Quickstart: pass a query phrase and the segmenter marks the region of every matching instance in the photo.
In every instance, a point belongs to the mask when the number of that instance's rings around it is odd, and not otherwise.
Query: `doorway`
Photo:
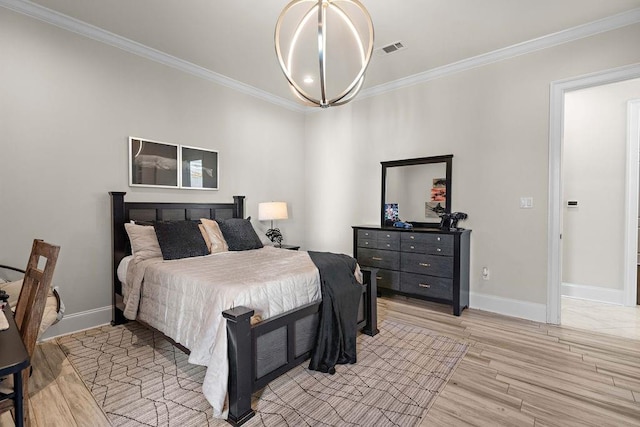
[[[578,90],[610,84],[640,78],[640,64],[552,83],[551,88],[549,169],[549,214],[548,249],[548,280],[547,323],[560,324],[561,318],[562,251],[563,215],[566,202],[563,196],[562,165],[565,107],[565,95]],[[635,223],[633,235],[625,244],[637,243],[638,204],[637,173],[637,160],[634,166],[636,171],[635,180],[635,205],[626,210],[635,212],[632,218],[625,218],[625,228]],[[624,290],[621,295],[625,305],[631,305],[631,296],[635,306],[636,300],[636,287],[634,283],[632,288],[628,278],[637,276],[634,270],[632,275],[626,271],[623,276],[625,283]],[[629,265],[632,257],[625,257],[625,270],[630,270]],[[601,227],[606,224],[604,219],[600,223]],[[633,253],[635,258],[637,251],[637,246]],[[627,192],[633,190],[628,188]],[[629,232],[624,235],[629,236]]]

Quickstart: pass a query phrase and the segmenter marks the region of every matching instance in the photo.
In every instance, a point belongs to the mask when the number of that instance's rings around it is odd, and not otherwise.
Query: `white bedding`
[[[168,261],[155,259],[138,262],[134,259],[128,264],[127,283],[122,289],[126,304],[125,316],[142,320],[191,350],[189,362],[207,366],[202,392],[211,404],[215,417],[226,417],[225,401],[228,378],[227,337],[222,311],[241,305],[252,308],[263,320],[311,302],[321,300],[319,272],[306,252],[292,251],[269,247],[261,249],[237,252],[226,252],[200,257]],[[136,277],[144,279],[138,290],[135,284]]]

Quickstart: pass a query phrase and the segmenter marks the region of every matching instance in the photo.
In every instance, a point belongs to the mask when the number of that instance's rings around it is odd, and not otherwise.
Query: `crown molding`
[[[139,43],[79,20],[27,0],[0,0],[0,6],[39,20],[69,31],[123,50],[136,55],[162,64],[240,92],[297,112],[305,112],[306,108],[293,101],[290,101],[254,87],[235,80],[192,63]]]
[[[45,22],[61,28],[106,44],[235,90],[296,112],[310,112],[318,109],[305,106],[235,80],[205,68],[68,16],[27,0],[0,0],[0,6]],[[504,48],[459,61],[387,83],[362,90],[354,101],[379,95],[391,91],[415,85],[439,78],[551,47],[620,28],[640,22],[640,7],[632,10]]]
[[[620,28],[640,22],[640,7],[629,11],[544,36],[456,62],[439,67],[404,78],[362,90],[356,99],[363,99],[432,80],[504,60],[534,52]]]

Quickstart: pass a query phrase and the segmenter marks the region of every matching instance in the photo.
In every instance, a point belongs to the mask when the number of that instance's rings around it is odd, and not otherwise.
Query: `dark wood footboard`
[[[315,339],[319,316],[320,302],[309,304],[253,325],[249,321],[255,310],[245,307],[238,307],[222,312],[227,320],[228,352],[229,362],[229,383],[228,387],[229,405],[228,422],[233,425],[240,426],[256,414],[251,405],[251,394],[262,388],[270,381],[299,365],[309,358]],[[358,328],[364,333],[371,336],[376,335],[379,331],[377,327],[376,276],[377,269],[363,269],[364,285],[358,316]]]

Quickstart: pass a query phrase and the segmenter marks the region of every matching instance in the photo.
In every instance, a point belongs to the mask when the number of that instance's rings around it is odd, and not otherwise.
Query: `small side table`
[[[3,309],[9,324],[9,329],[0,332],[0,377],[13,374],[14,384],[14,392],[4,398],[14,399],[15,407],[15,423],[16,427],[22,427],[24,418],[22,370],[27,368],[30,363],[30,359],[14,320],[13,314],[8,305]]]
[[[276,245],[275,247],[283,249],[294,250],[296,251],[299,250],[300,246],[290,245],[283,244],[281,245]]]

